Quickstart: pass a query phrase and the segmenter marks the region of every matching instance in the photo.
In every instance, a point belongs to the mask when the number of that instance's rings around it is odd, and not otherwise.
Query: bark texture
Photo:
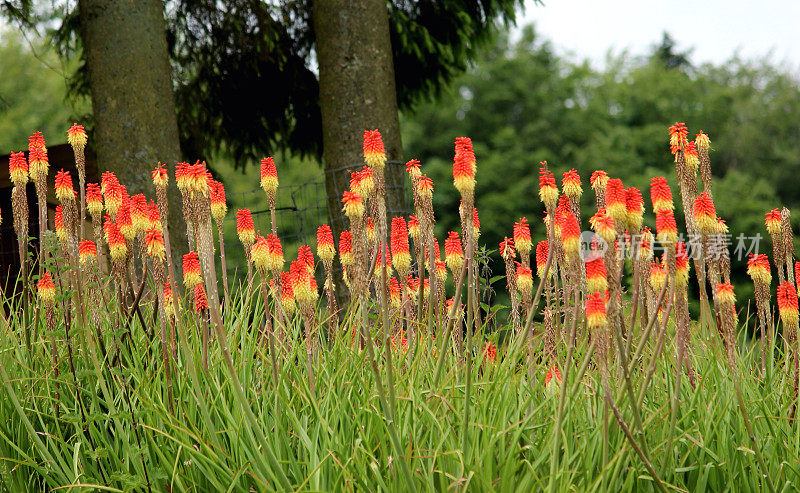
[[[166,36],[163,2],[157,0],[79,0],[80,32],[85,53],[95,126],[94,135],[89,137],[97,155],[97,166],[100,171],[113,170],[130,194],[143,193],[152,198],[154,193],[150,174],[158,162],[163,162],[172,168],[180,159],[180,148]],[[180,214],[180,198],[173,178],[169,191],[170,208],[169,229],[174,257],[187,249]]]

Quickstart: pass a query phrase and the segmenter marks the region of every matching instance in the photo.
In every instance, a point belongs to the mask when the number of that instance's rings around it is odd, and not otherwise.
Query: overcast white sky
[[[647,53],[648,47],[661,41],[663,31],[667,31],[677,43],[679,52],[693,47],[691,58],[692,63],[723,62],[736,53],[746,59],[763,58],[769,54],[774,63],[786,63],[791,70],[796,71],[800,68],[800,0],[694,0],[544,0],[544,6],[537,6],[533,0],[525,0],[526,8],[518,26],[534,22],[538,32],[553,42],[562,53],[571,51],[578,59],[589,58],[596,67],[601,67],[609,49],[616,54],[625,49],[636,55]]]

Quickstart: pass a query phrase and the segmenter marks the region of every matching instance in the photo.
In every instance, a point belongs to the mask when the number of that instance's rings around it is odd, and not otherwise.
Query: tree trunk
[[[150,173],[160,161],[172,168],[180,158],[179,139],[166,37],[166,27],[162,2],[158,0],[80,0],[78,4],[80,19],[80,34],[85,52],[95,128],[89,140],[96,150],[98,171],[112,170],[131,195],[144,192],[148,197],[155,198]],[[181,200],[173,180],[168,193],[170,200],[169,230],[174,257],[187,249],[181,217]]]
[[[342,212],[341,195],[348,188],[351,169],[345,167],[363,165],[362,139],[365,130],[379,129],[382,135],[388,160],[402,160],[402,152],[392,51],[386,2],[381,0],[313,0],[313,23],[316,40],[316,51],[318,64],[323,143],[323,154],[329,219],[336,238],[350,226]],[[406,210],[403,189],[405,174],[402,166],[390,166],[386,166],[387,212],[390,218]],[[336,268],[337,293],[341,293],[341,270]]]

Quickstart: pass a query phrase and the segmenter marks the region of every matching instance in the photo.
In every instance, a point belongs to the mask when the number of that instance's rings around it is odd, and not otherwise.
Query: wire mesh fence
[[[294,258],[300,245],[315,245],[317,227],[323,224],[329,224],[328,199],[339,205],[341,196],[346,188],[334,179],[333,191],[329,195],[326,185],[327,174],[346,172],[348,177],[350,172],[360,170],[363,164],[356,164],[336,169],[322,171],[300,185],[283,185],[278,188],[276,203],[276,229],[284,248],[284,254],[287,259]],[[259,188],[247,191],[227,194],[228,203],[231,211],[225,220],[224,229],[225,246],[229,275],[246,270],[246,259],[236,232],[236,210],[246,208],[251,210],[256,230],[263,234],[271,233],[271,217],[265,193]],[[387,185],[387,194],[392,194],[398,189],[402,191],[404,198],[399,207],[388,208],[387,213],[390,217],[402,215],[407,217],[412,211],[413,202],[403,163],[396,161],[386,161],[387,168],[397,171],[393,176],[401,178]],[[336,214],[334,221],[343,221],[331,225],[334,230],[347,229],[349,225],[345,219]]]

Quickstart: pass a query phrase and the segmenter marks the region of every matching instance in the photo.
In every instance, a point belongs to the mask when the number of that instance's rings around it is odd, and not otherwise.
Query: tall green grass
[[[539,491],[552,484],[557,491],[646,491],[658,489],[654,478],[624,432],[625,427],[667,489],[691,491],[759,491],[767,488],[766,477],[780,490],[792,491],[800,480],[800,426],[787,418],[792,400],[779,348],[772,348],[777,361],[761,376],[757,346],[742,339],[739,369],[742,397],[767,468],[760,468],[743,420],[719,335],[710,329],[693,326],[692,360],[700,380],[695,389],[683,377],[674,428],[670,435],[676,352],[671,325],[663,352],[654,353],[658,328],[647,342],[641,359],[631,363],[630,376],[635,395],[641,393],[642,430],[637,430],[619,364],[611,364],[610,394],[623,422],[606,406],[598,373],[587,352],[592,346],[580,325],[572,362],[565,362],[566,342],[558,344],[560,365],[570,364],[555,476],[550,475],[559,391],[545,388],[541,330],[535,323],[532,346],[517,348],[503,331],[476,333],[469,421],[464,424],[466,364],[453,348],[439,355],[440,340],[421,339],[410,352],[393,351],[397,431],[403,454],[395,454],[366,351],[351,344],[350,334],[361,318],[351,311],[342,316],[344,330],[330,347],[322,343],[315,359],[315,391],[309,387],[300,317],[291,322],[293,344],[280,360],[276,385],[263,336],[264,306],[258,290],[236,289],[225,317],[225,328],[237,377],[256,420],[253,427],[236,396],[217,344],[211,343],[209,372],[202,372],[200,333],[189,309],[182,312],[187,337],[179,344],[177,369],[169,382],[164,368],[153,303],[145,298],[140,307],[146,326],[134,315],[128,328],[115,301],[104,307],[100,323],[105,357],[92,328],[69,319],[73,374],[67,352],[64,308],[57,302],[58,376],[51,362],[48,332],[39,313],[30,349],[25,346],[20,305],[14,300],[12,315],[0,332],[0,489],[7,491],[263,491],[289,489],[311,491]],[[486,361],[480,349],[484,338],[499,343],[497,361]],[[376,341],[382,324],[373,306],[370,315]],[[401,462],[409,464],[412,484],[401,474]],[[651,360],[656,368],[647,386],[642,388]],[[439,358],[444,358],[442,379],[434,380]],[[383,386],[387,385],[386,367],[378,363]],[[277,459],[277,464],[268,461],[265,443]],[[174,403],[171,408],[166,387],[171,384]],[[315,335],[323,342],[322,319]],[[430,328],[439,335],[445,327]]]

